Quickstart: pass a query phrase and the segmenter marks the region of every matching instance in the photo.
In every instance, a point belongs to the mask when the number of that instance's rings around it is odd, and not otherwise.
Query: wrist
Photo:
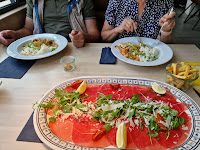
[[[19,39],[20,37],[18,35],[17,31],[13,31],[14,36],[15,40]]]
[[[160,33],[162,34],[160,35],[167,36],[168,36],[172,34],[172,29],[168,30],[164,30],[162,29]]]
[[[120,26],[114,28],[114,32],[115,34],[119,34],[122,33],[120,29]]]

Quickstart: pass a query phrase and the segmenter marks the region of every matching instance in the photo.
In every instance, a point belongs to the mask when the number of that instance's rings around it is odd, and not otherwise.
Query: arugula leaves
[[[136,95],[133,95],[131,102],[134,104],[138,103],[139,101],[140,103],[140,99],[139,94],[134,94]]]
[[[112,126],[108,124],[106,124],[102,127],[106,129],[106,133],[108,133],[112,128]]]
[[[63,108],[63,112],[66,113],[70,113],[70,112],[72,109],[72,105],[65,105]]]
[[[50,122],[54,123],[56,120],[56,118],[54,117],[50,117],[49,120]]]

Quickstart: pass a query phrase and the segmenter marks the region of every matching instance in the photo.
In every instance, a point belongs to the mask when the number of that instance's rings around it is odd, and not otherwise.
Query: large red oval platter
[[[76,90],[77,86],[69,86],[74,82],[78,80],[84,80],[88,85],[87,89],[82,96],[88,96],[85,99],[85,103],[95,103],[98,97],[99,93],[106,95],[112,94],[112,100],[125,100],[130,98],[135,94],[139,94],[141,101],[146,101],[147,99],[154,100],[158,100],[166,104],[178,112],[178,117],[181,117],[185,119],[185,124],[176,129],[171,129],[168,136],[167,132],[161,131],[158,132],[158,138],[148,136],[149,129],[146,125],[142,129],[137,123],[133,126],[130,122],[126,122],[127,132],[127,149],[146,149],[150,150],[175,149],[194,149],[199,146],[200,128],[200,115],[199,117],[200,110],[197,104],[187,95],[181,91],[165,83],[149,79],[118,77],[79,77],[81,78],[72,79],[60,84],[49,91],[45,95],[39,102],[41,104],[46,104],[49,102],[56,101],[55,89],[66,91],[66,92]],[[112,129],[97,141],[92,139],[97,130],[102,128],[105,123],[100,123],[97,119],[95,121],[91,118],[86,117],[78,118],[72,115],[63,119],[61,114],[54,122],[55,123],[49,122],[49,117],[51,117],[53,112],[51,109],[45,109],[39,106],[34,113],[34,127],[38,136],[45,144],[54,149],[95,149],[111,149],[116,148],[116,137],[117,125],[112,127]],[[157,82],[161,86],[167,89],[167,93],[164,95],[157,94],[150,88],[153,82]]]

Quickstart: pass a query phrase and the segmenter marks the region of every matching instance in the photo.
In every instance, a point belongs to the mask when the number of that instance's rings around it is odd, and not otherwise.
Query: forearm
[[[28,17],[26,17],[25,22],[25,23],[24,27],[14,32],[16,32],[15,36],[16,34],[16,39],[18,39],[25,36],[32,35],[33,33],[34,26],[33,23],[33,19]]]
[[[105,30],[104,29],[101,33],[102,40],[106,42],[110,42],[113,41],[118,37],[119,33],[117,27],[116,28]]]
[[[84,20],[85,22],[86,27],[87,31],[87,33],[83,33],[84,38],[84,42],[94,42],[98,41],[100,34],[97,26],[96,19],[87,19],[89,20]]]
[[[34,33],[32,32],[28,29],[25,27],[24,27],[20,29],[16,31],[15,30],[16,39],[18,39],[26,36],[31,35]]]
[[[83,35],[86,43],[87,42],[97,42],[99,38],[100,34],[99,32],[95,32],[93,33],[83,33]]]

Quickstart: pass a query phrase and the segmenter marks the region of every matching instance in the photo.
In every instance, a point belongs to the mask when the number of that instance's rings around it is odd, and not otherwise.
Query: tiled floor
[[[178,17],[178,15],[185,9],[181,8],[176,8],[176,15],[177,13],[176,17],[175,15],[176,25],[173,31],[173,36],[174,40],[173,43],[183,44],[200,44],[200,21],[198,24],[195,28],[196,29],[192,30],[193,27],[199,18],[198,17],[200,16],[196,16],[191,19],[186,23],[183,23],[185,19],[187,16],[188,15],[184,13],[181,17]]]

